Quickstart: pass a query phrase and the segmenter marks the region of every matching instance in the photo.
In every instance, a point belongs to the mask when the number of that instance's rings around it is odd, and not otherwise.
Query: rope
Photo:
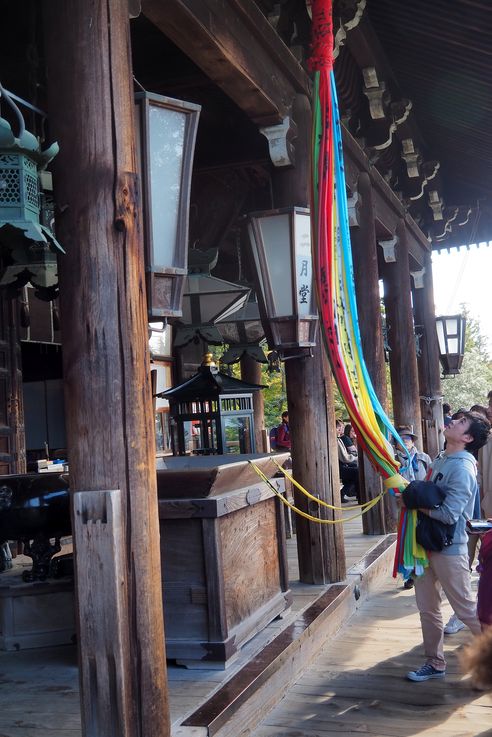
[[[364,505],[365,508],[357,514],[342,518],[332,520],[319,518],[312,515],[299,509],[288,501],[275,487],[270,481],[256,465],[253,461],[249,460],[248,461],[260,477],[271,489],[282,502],[286,506],[299,515],[310,521],[316,522],[320,524],[339,524],[359,518],[377,504],[380,500],[385,492],[383,492],[369,502]],[[315,497],[305,490],[300,486],[296,484],[300,491],[304,493],[319,504],[323,504],[335,510],[344,509],[332,506]],[[360,508],[359,506],[355,507],[352,506],[351,509]]]
[[[353,509],[364,508],[373,502],[373,499],[362,504],[343,506],[345,507],[335,506],[315,496],[305,489],[284,469],[280,465],[273,457],[272,460],[282,474],[288,479],[304,494],[313,501],[315,501],[321,505],[333,510],[342,511]],[[387,492],[384,490],[383,494]]]

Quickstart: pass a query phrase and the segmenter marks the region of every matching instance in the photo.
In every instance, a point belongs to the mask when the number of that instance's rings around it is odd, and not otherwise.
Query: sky
[[[492,359],[492,241],[488,246],[484,243],[470,248],[454,249],[449,253],[445,251],[433,253],[433,275],[436,315],[453,315],[461,312],[461,304],[465,303],[473,317],[479,321],[481,334],[487,340],[489,353]]]

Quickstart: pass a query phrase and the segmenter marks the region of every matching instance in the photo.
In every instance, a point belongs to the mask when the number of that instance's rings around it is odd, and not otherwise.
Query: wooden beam
[[[82,522],[73,528],[79,575],[76,579],[80,640],[81,706],[84,737],[117,735],[123,737],[170,737],[165,658],[155,460],[154,420],[152,410],[142,234],[135,147],[134,106],[127,0],[49,0],[43,4],[50,130],[61,146],[54,173],[55,194],[61,213],[57,218],[57,235],[67,250],[59,262],[63,342],[63,365],[71,493],[93,492],[85,505],[82,493],[77,497]],[[118,585],[108,590],[109,571],[118,572]],[[89,627],[84,620],[93,602],[97,603]],[[83,560],[90,569],[82,577]],[[116,496],[104,490],[119,490]],[[115,662],[119,652],[125,659]]]
[[[147,18],[188,56],[258,125],[271,125],[279,123],[288,113],[296,93],[309,93],[310,87],[309,77],[252,0],[142,0],[142,11]]]

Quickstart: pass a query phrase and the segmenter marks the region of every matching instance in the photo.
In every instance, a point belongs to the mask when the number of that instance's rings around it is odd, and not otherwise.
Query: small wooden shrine
[[[157,395],[169,400],[172,446],[174,455],[186,455],[190,454],[202,455],[245,454],[255,453],[253,393],[262,389],[263,385],[253,384],[237,379],[219,371],[210,353],[206,353],[198,372],[188,380]]]

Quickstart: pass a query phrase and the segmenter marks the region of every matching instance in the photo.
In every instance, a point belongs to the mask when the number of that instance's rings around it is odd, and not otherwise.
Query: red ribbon
[[[311,55],[308,61],[309,68],[314,71],[326,68],[328,72],[333,68],[333,33],[332,10],[332,0],[313,0],[312,5],[312,30]]]

